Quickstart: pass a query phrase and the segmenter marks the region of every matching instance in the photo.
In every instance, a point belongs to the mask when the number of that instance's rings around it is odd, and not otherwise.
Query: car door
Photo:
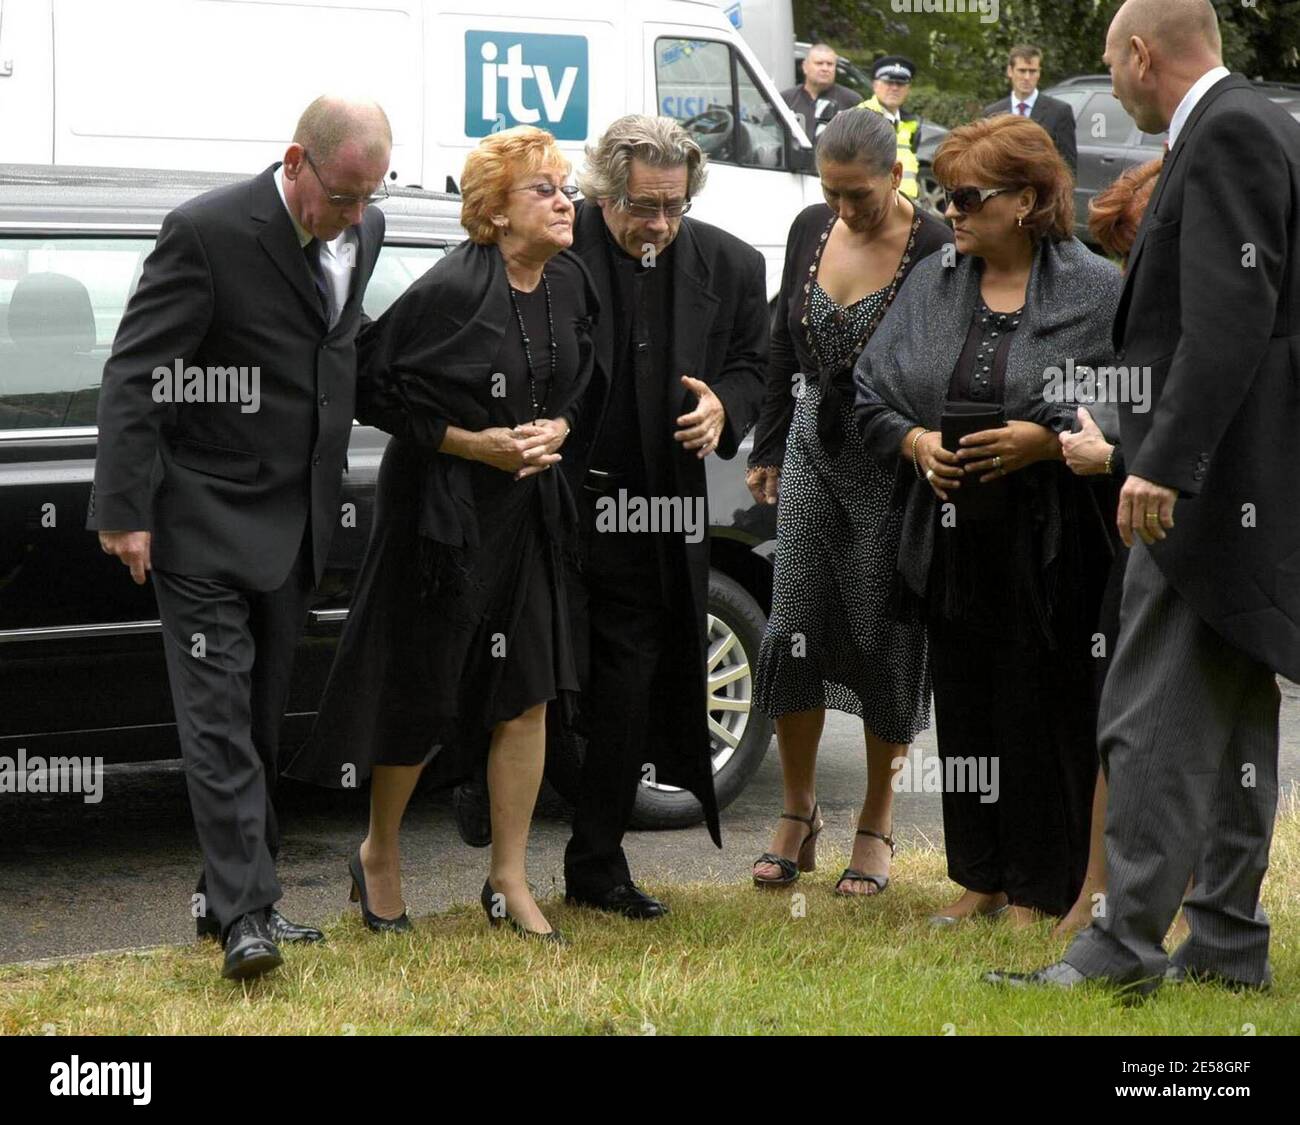
[[[87,751],[124,761],[150,758],[173,722],[151,587],[132,584],[120,563],[104,554],[85,524],[96,446],[96,411],[102,367],[153,236],[79,236],[35,228],[0,233],[0,677],[5,705],[0,710],[0,754],[40,745],[46,752]]]
[[[1076,115],[1078,154],[1078,172],[1075,192],[1076,228],[1081,238],[1087,236],[1088,205],[1095,195],[1113,182],[1133,161],[1138,131],[1135,123],[1112,93],[1095,89]]]
[[[152,232],[131,237],[70,236],[36,229],[0,236],[0,691],[0,755],[24,748],[33,753],[94,753],[111,762],[153,760],[178,754],[153,586],[135,586],[118,560],[105,555],[85,523],[96,450],[96,410],[103,367],[121,316],[153,242]],[[290,741],[306,731],[319,701],[371,526],[375,480],[387,435],[354,424],[339,519],[326,571],[301,640],[290,692],[285,738]],[[445,242],[417,239],[413,245],[385,244],[362,306],[373,319],[445,252]]]

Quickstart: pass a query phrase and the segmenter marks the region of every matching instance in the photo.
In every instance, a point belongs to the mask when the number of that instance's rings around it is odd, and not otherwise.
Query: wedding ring
[[[994,460],[994,468],[1001,471],[1002,463],[1002,459],[1000,455],[995,455]]]
[[[925,478],[928,482],[933,481],[936,472],[932,469],[928,469],[925,474]]]
[[[1158,512],[1147,512],[1145,517],[1148,522],[1156,521],[1159,517]]]

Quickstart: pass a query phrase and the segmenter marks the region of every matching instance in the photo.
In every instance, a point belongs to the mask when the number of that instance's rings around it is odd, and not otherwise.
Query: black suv
[[[96,447],[96,407],[101,375],[117,326],[165,214],[187,198],[240,177],[224,174],[0,164],[0,693],[0,755],[101,755],[108,764],[175,758],[179,753],[151,584],[136,586],[118,561],[100,552],[95,535],[84,528]],[[744,452],[733,462],[709,461],[712,561],[709,630],[709,714],[718,800],[724,806],[740,792],[767,752],[772,724],[750,706],[752,671],[770,600],[776,509],[754,504],[743,483]],[[285,726],[285,751],[306,735],[317,707],[370,529],[377,472],[387,434],[354,424],[342,502],[355,505],[355,516],[336,531],[329,563],[299,649]],[[365,312],[374,318],[463,236],[457,196],[394,187],[386,203],[387,237],[365,297]],[[645,785],[638,799],[636,824],[643,827],[681,827],[700,820],[699,804],[685,792]]]

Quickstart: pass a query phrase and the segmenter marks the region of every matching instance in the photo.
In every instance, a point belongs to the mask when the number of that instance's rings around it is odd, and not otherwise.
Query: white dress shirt
[[[1169,128],[1168,139],[1169,148],[1172,149],[1183,126],[1199,101],[1212,86],[1231,73],[1229,69],[1221,65],[1208,71],[1197,80],[1189,89],[1174,112]]]
[[[331,241],[322,241],[320,260],[327,280],[332,287],[336,317],[329,327],[333,327],[350,294],[352,267],[356,260],[357,238],[354,228],[348,228]],[[301,247],[305,247],[314,237],[299,224],[288,204],[284,188],[282,167],[275,179],[278,190],[295,230]]]
[[[1037,87],[1028,97],[1022,100],[1027,107],[1024,116],[1028,117],[1032,115],[1032,110],[1036,102],[1039,92]],[[1011,101],[1010,112],[1015,115],[1021,116],[1019,107],[1022,101],[1013,91],[1010,97]]]

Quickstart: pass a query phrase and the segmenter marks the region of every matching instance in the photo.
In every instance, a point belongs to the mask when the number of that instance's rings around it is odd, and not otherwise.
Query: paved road
[[[88,806],[75,796],[0,795],[0,963],[192,939],[187,903],[200,865],[182,775],[177,763],[108,769],[102,803]],[[365,831],[365,798],[286,783],[278,803],[285,840],[279,866],[287,916],[318,923],[335,918],[345,907],[347,857]],[[774,746],[748,788],[723,814],[724,851],[714,848],[704,829],[631,834],[627,846],[635,875],[649,881],[734,880],[745,878],[753,858],[767,848],[775,816],[780,810],[780,770]],[[446,795],[422,794],[415,799],[405,821],[405,894],[412,913],[421,915],[476,898],[486,872],[487,852],[467,848],[458,840]],[[823,840],[833,850],[847,852],[866,777],[860,727],[848,716],[829,716],[819,766],[819,795],[828,824]],[[567,827],[559,802],[544,802],[534,827],[529,868],[535,885],[545,890],[560,884]],[[895,828],[902,841],[942,841],[939,794],[899,793]],[[1281,777],[1288,788],[1300,780],[1300,689],[1283,681]],[[912,753],[934,753],[933,732],[921,736]]]

